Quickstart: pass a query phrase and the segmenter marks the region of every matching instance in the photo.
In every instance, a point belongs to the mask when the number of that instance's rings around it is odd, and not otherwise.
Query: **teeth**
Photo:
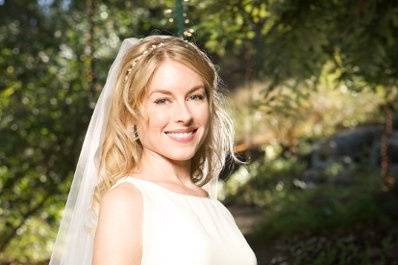
[[[192,135],[193,133],[194,132],[184,133],[180,133],[168,132],[168,134],[181,138],[188,137]]]

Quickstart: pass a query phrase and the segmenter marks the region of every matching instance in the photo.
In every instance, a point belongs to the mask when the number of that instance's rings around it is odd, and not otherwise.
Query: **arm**
[[[142,253],[142,233],[143,201],[141,193],[135,186],[128,183],[122,183],[105,193],[101,201],[98,222],[94,241],[92,265],[140,265]]]

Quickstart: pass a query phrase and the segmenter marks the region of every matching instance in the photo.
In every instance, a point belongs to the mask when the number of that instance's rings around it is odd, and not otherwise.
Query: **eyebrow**
[[[159,89],[161,90],[155,90],[150,93],[151,96],[154,93],[172,94],[169,90],[165,90]],[[188,94],[201,88],[205,88],[205,87],[202,83],[201,85],[197,85],[191,88],[188,92]]]

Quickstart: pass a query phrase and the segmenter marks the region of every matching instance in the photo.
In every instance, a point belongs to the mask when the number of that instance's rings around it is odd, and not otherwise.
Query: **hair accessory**
[[[139,139],[139,136],[137,131],[137,127],[135,124],[133,127],[132,133],[133,137],[132,140],[135,141]]]
[[[128,80],[129,75],[133,68],[138,62],[140,59],[146,55],[159,47],[163,46],[164,44],[165,43],[161,42],[158,44],[152,44],[150,48],[149,46],[149,49],[144,51],[134,59],[132,63],[130,63],[125,76],[124,80],[125,84]]]

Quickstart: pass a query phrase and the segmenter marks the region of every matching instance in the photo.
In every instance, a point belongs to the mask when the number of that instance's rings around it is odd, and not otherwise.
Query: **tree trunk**
[[[95,24],[94,19],[96,8],[95,1],[91,0],[86,0],[86,9],[85,11],[87,16],[88,22],[88,30],[86,34],[86,40],[84,52],[85,54],[84,58],[85,72],[86,85],[90,94],[90,99],[94,102],[98,93],[95,88],[94,59],[94,40]]]
[[[174,17],[176,24],[177,30],[177,34],[178,36],[183,37],[185,29],[184,21],[183,8],[183,4],[181,0],[176,0],[175,3]]]
[[[391,175],[390,168],[391,165],[389,153],[391,143],[392,133],[393,128],[392,127],[392,123],[393,107],[391,103],[387,103],[383,105],[383,109],[385,116],[385,122],[381,137],[380,149],[381,165],[381,174],[383,181],[383,188],[382,186],[383,191],[390,191],[394,186],[395,182],[395,178]]]

